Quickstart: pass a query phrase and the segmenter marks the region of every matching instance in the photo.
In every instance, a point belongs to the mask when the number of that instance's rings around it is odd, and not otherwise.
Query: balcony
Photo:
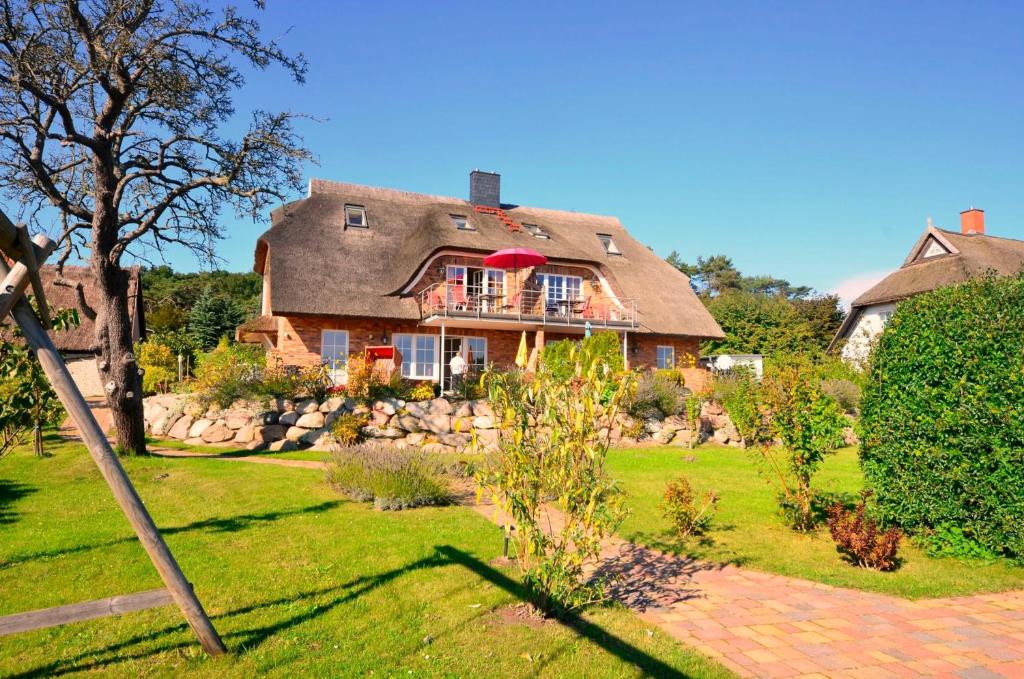
[[[419,301],[422,323],[433,326],[448,321],[458,321],[452,324],[464,327],[496,327],[549,328],[572,332],[583,332],[588,324],[594,329],[627,330],[637,328],[635,299],[604,300],[586,296],[560,299],[548,295],[542,290],[494,291],[481,287],[442,283],[434,284],[421,292]]]

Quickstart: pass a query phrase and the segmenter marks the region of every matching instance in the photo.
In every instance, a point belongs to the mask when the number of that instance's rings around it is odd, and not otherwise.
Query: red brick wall
[[[320,363],[321,333],[324,329],[349,331],[349,353],[362,353],[366,347],[380,344],[382,335],[386,333],[389,345],[395,333],[429,334],[440,335],[440,328],[418,326],[416,323],[364,318],[344,318],[324,316],[280,317],[277,346],[269,353],[287,365],[315,365]],[[656,364],[656,347],[661,344],[674,346],[677,366],[681,368],[688,387],[699,391],[706,383],[708,372],[694,365],[699,354],[698,339],[687,337],[630,333],[628,340],[628,357],[630,367],[654,368]],[[516,330],[483,330],[450,328],[445,332],[450,336],[483,337],[487,339],[487,360],[501,367],[508,368],[514,365],[522,333]],[[542,341],[569,339],[579,340],[582,336],[549,332],[543,333]],[[533,353],[537,340],[537,333],[527,331],[528,349]]]
[[[322,330],[347,330],[349,334],[349,353],[362,353],[366,347],[381,344],[381,336],[386,333],[389,345],[395,333],[427,334],[440,335],[440,328],[419,326],[413,322],[406,323],[377,319],[316,316],[281,317],[277,345],[271,354],[287,365],[315,365],[320,362],[321,334]],[[521,337],[522,331],[461,329],[450,328],[445,333],[450,336],[484,337],[487,341],[487,360],[501,367],[513,366]],[[527,332],[528,346],[532,348],[534,341],[534,332]]]

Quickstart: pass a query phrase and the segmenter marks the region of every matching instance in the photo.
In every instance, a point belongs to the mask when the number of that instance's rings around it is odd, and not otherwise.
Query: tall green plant
[[[572,348],[568,356],[574,371],[569,379],[562,379],[550,369],[541,369],[532,381],[525,381],[519,374],[488,371],[482,379],[501,428],[500,451],[492,465],[478,473],[479,494],[487,493],[515,522],[516,553],[534,604],[546,614],[561,615],[605,597],[605,581],[588,576],[588,567],[598,562],[601,540],[615,531],[625,516],[622,493],[604,469],[609,440],[603,428],[613,422],[621,404],[632,387],[632,376],[617,377],[610,366],[597,360],[588,347]]]
[[[23,342],[0,340],[0,458],[21,443],[30,430],[33,434],[34,452],[40,457],[45,454],[42,430],[46,427],[58,424],[64,415],[64,409],[34,354]],[[58,309],[51,313],[54,330],[58,332],[79,325],[78,311],[71,309]]]
[[[765,377],[761,386],[760,420],[751,437],[758,443],[757,450],[765,477],[778,491],[781,508],[795,529],[808,530],[814,527],[814,493],[810,482],[825,457],[843,445],[843,431],[846,421],[835,401],[821,392],[817,374],[813,367],[803,362],[773,368]],[[781,450],[774,445],[781,441]]]
[[[716,376],[712,389],[712,398],[720,402],[742,438],[744,447],[756,439],[762,420],[759,405],[762,398],[761,385],[755,377],[752,371],[743,367],[738,367],[723,375]]]

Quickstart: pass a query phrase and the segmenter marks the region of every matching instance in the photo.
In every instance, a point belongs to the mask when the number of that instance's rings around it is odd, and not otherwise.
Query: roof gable
[[[929,225],[911,249],[902,266],[853,301],[853,308],[899,300],[938,288],[962,282],[991,271],[1001,275],[1010,275],[1024,269],[1024,241],[979,234],[966,234],[940,229]]]

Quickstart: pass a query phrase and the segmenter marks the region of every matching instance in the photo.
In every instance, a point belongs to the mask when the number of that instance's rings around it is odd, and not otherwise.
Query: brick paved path
[[[913,677],[925,675],[979,679],[1002,677],[1024,678],[1024,591],[916,601],[847,589],[730,566],[721,566],[660,553],[616,539],[606,543],[601,571],[622,576],[612,595],[682,642],[699,649],[743,677]],[[493,506],[480,506],[476,510],[494,520]]]

